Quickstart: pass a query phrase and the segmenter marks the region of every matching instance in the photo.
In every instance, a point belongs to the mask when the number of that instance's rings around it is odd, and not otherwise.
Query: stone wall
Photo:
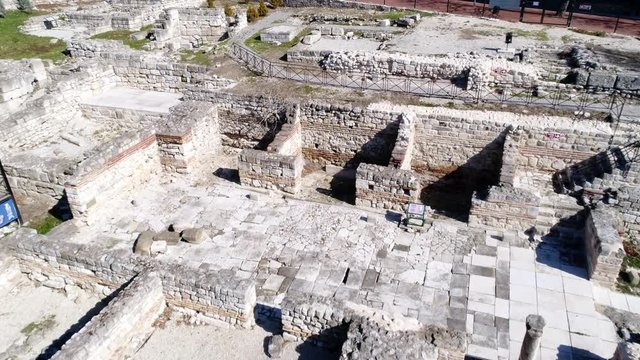
[[[625,254],[623,248],[617,225],[618,221],[610,210],[606,210],[602,208],[596,208],[590,212],[585,225],[584,236],[587,261],[587,270],[590,279],[605,287],[614,288],[622,263]]]
[[[166,301],[174,308],[196,314],[208,322],[225,326],[248,328],[253,324],[253,310],[256,301],[255,284],[254,280],[240,278],[231,270],[216,271],[190,268],[183,264],[134,255],[130,249],[109,250],[98,243],[84,244],[67,243],[62,239],[52,239],[46,236],[36,234],[33,230],[22,228],[12,234],[8,242],[19,261],[21,270],[28,275],[30,279],[56,289],[61,289],[70,284],[103,296],[109,294],[146,269],[156,269],[161,278]],[[67,226],[67,222],[58,226]]]
[[[220,148],[220,140],[217,107],[209,103],[187,101],[171,109],[171,113],[169,117],[155,125],[160,161],[165,172],[183,174],[190,173],[194,170],[195,162],[199,159],[204,159],[215,154]]]
[[[389,53],[381,51],[375,52],[351,51],[353,52],[332,52],[321,63],[326,70],[338,72],[401,76],[405,77],[424,78],[435,80],[466,80],[466,88],[470,89],[479,84],[509,84],[520,87],[530,87],[537,84],[539,75],[537,70],[534,66],[510,62],[505,59],[482,57],[478,55],[460,54],[449,56],[429,56]]]
[[[415,114],[408,114],[402,113],[400,117],[398,132],[394,148],[391,153],[391,158],[389,162],[390,166],[403,170],[411,170],[411,162],[413,153],[415,138]]]
[[[107,204],[109,197],[145,182],[160,170],[160,165],[155,134],[151,132],[141,132],[139,133],[125,133],[111,142],[93,149],[86,159],[79,164],[74,174],[65,185],[66,194],[74,217],[86,217],[89,209],[98,204],[102,205]]]
[[[52,359],[110,359],[131,357],[144,343],[153,331],[153,323],[162,313],[166,306],[162,288],[162,283],[158,274],[153,272],[144,272],[136,276],[99,314],[94,317],[65,343]]]
[[[240,153],[238,163],[240,180],[242,185],[270,189],[279,190],[295,194],[299,189],[301,185],[302,172],[304,165],[304,161],[301,155],[292,156],[251,149],[245,149]]]
[[[188,85],[196,85],[206,90],[220,89],[232,85],[233,81],[219,77],[209,67],[190,64],[177,63],[170,59],[161,59],[155,58],[141,52],[132,51],[117,41],[97,40],[69,41],[67,47],[72,57],[85,58],[98,58],[107,60],[112,66],[120,85],[133,87],[145,90],[162,91],[180,91]]]
[[[492,186],[489,190],[487,194],[474,193],[469,218],[469,223],[471,226],[492,227],[522,231],[528,230],[535,225],[539,210],[540,198],[534,194],[526,190],[505,185],[506,186]]]
[[[404,210],[407,204],[411,202],[419,202],[421,186],[418,176],[413,171],[362,163],[358,167],[356,173],[356,205],[387,209]]]

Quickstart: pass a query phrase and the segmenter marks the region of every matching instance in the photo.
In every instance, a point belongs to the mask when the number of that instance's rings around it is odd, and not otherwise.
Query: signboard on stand
[[[0,201],[0,228],[5,226],[19,219],[14,199],[10,197]]]

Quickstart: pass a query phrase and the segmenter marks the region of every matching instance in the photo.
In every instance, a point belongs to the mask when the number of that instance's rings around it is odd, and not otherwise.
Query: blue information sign
[[[3,227],[8,224],[18,219],[18,215],[13,198],[9,198],[8,200],[3,201],[0,205],[0,227]]]

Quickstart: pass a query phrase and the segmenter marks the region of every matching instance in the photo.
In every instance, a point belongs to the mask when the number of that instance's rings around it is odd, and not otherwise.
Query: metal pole
[[[614,32],[615,34],[618,28],[620,17],[620,15],[618,15],[615,25],[613,33]]]
[[[485,8],[486,3],[484,2],[487,0],[483,0],[482,12],[481,15],[484,16]]]
[[[541,17],[540,24],[543,24],[544,22],[544,20],[546,9],[543,8]]]
[[[417,0],[414,0],[414,9],[418,8],[417,7]]]
[[[8,180],[7,176],[1,161],[0,162],[0,173],[4,182],[9,195],[13,201],[17,214],[17,218],[19,225],[22,225],[23,223],[22,217],[16,200],[11,187]]]
[[[447,8],[446,12],[449,13],[450,9],[450,0],[447,0]]]
[[[521,0],[521,9],[520,13],[519,22],[523,22],[525,9],[525,4],[524,0]]]
[[[574,1],[570,0],[569,6],[568,6],[570,9],[569,15],[567,21],[567,27],[571,27],[571,25],[574,9],[575,6]]]

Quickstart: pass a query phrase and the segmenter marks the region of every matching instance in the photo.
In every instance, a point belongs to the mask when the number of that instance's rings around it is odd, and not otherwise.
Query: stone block
[[[171,246],[176,245],[180,242],[181,238],[180,233],[169,231],[164,231],[155,235],[153,238],[154,241],[164,241],[169,245]]]
[[[143,31],[139,31],[141,32],[136,32],[130,35],[130,39],[135,41],[139,41],[144,39],[147,37],[148,33],[149,32]]]
[[[321,34],[318,32],[312,32],[312,33],[306,36],[302,39],[302,43],[305,44],[309,45],[315,43],[321,39]]]
[[[195,228],[193,229],[187,229],[183,231],[182,230],[181,236],[183,240],[189,243],[195,244],[199,244],[203,242],[207,237],[207,235],[203,228]]]
[[[166,253],[167,249],[167,242],[165,241],[153,241],[150,248],[151,255],[155,255],[162,254]]]
[[[615,84],[615,88],[621,90],[640,90],[640,76],[637,74],[619,74]]]
[[[389,26],[391,25],[391,21],[388,19],[381,19],[383,20],[379,20],[377,25],[383,27]]]
[[[138,237],[136,241],[134,250],[135,254],[145,256],[151,256],[151,246],[154,240],[155,233],[151,231],[143,231]]]
[[[590,87],[607,88],[613,88],[616,82],[616,75],[614,74],[603,72],[597,72],[595,71],[590,73],[587,85]]]

